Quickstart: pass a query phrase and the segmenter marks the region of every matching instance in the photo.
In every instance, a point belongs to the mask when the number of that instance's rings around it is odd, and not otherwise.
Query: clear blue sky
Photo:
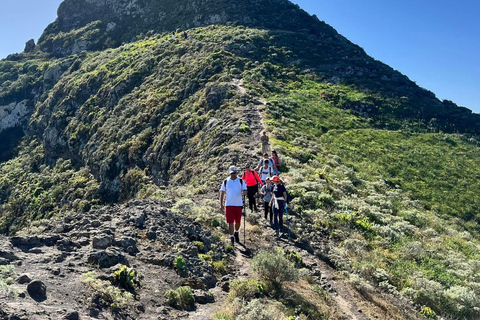
[[[368,54],[398,70],[423,87],[433,92],[441,99],[447,99],[480,113],[480,1],[476,0],[421,0],[384,1],[380,0],[292,0],[309,13],[314,14],[332,26],[340,33],[365,49]],[[11,53],[22,51],[27,40],[33,38],[37,40],[46,26],[56,18],[56,11],[61,0],[16,0],[3,2],[0,14],[0,59]]]

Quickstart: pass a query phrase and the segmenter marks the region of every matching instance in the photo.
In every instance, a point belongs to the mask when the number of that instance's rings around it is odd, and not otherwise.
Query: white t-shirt
[[[265,169],[265,167],[262,167],[260,172],[261,174],[260,179],[263,181],[265,181],[267,177],[271,177],[271,174],[273,174],[273,169],[270,167],[269,167]]]
[[[234,180],[233,180],[229,177],[226,181],[226,187],[225,189],[225,184],[223,181],[220,191],[225,191],[226,193],[226,206],[243,206],[242,191],[243,190],[247,191],[247,187],[245,181],[241,182],[239,177],[238,177]]]

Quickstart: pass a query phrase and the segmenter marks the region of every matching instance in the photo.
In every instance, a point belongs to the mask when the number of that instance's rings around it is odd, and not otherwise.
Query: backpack
[[[268,167],[270,177],[272,177],[272,168],[270,165],[269,168]],[[263,167],[261,168],[262,170],[261,169],[262,176],[264,172],[263,171],[264,168]]]

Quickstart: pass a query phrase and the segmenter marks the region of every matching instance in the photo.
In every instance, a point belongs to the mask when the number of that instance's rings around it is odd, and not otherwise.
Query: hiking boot
[[[279,235],[279,231],[280,230],[276,229],[276,236],[278,239]]]
[[[234,238],[237,243],[240,243],[239,234],[240,233],[236,232],[234,234]]]
[[[273,221],[270,221],[270,224],[271,228],[274,228],[274,224]]]
[[[230,237],[232,247],[233,245],[234,247],[234,241],[235,241],[234,237]]]

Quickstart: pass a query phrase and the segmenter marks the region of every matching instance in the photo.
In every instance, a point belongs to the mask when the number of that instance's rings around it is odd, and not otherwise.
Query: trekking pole
[[[288,205],[289,204],[285,203],[285,209],[287,221],[288,233],[288,239],[290,242],[290,236],[291,238],[290,233],[289,219],[288,212]]]
[[[246,247],[246,239],[245,241],[246,237],[246,210],[245,195],[243,195],[243,212],[244,220],[243,218],[244,222],[244,244]]]

